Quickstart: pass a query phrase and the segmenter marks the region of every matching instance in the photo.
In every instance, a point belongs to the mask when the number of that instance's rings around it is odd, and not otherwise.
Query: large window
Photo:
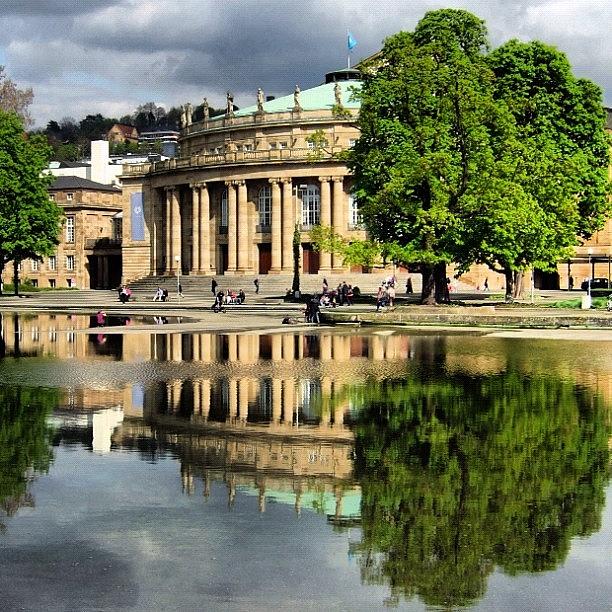
[[[48,257],[48,266],[49,270],[54,271],[57,269],[57,256],[53,255]]]
[[[314,184],[307,184],[305,185],[299,185],[296,189],[296,193],[299,200],[301,200],[302,220],[302,225],[305,227],[309,227],[320,224],[320,191],[318,186]]]
[[[359,212],[359,211],[356,199],[352,194],[349,194],[349,226],[353,228],[357,228],[363,226],[363,220]]]
[[[74,216],[66,216],[65,235],[65,239],[66,243],[74,243],[75,239],[75,220]]]
[[[271,190],[271,186],[267,185],[259,189],[258,201],[259,223],[260,227],[270,227],[271,223],[271,211],[272,207]]]
[[[31,262],[31,270],[35,272],[36,271],[38,271],[39,267],[39,261],[35,259],[32,259]]]
[[[73,255],[69,255],[67,256],[66,257],[66,270],[71,271],[75,270],[75,256]]]
[[[222,192],[220,206],[220,227],[227,228],[228,226],[228,194],[227,189]]]

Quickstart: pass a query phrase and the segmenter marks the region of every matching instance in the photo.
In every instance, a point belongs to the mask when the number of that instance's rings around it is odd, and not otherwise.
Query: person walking
[[[389,304],[389,308],[394,306],[394,302],[395,296],[396,295],[394,283],[392,283],[388,286],[387,291],[387,295]]]
[[[413,292],[413,287],[412,280],[410,276],[408,276],[406,282],[406,294],[412,294]]]
[[[570,275],[568,281],[568,290],[571,291],[573,290],[574,286],[574,281],[573,276]]]
[[[213,278],[211,284],[211,290],[213,295],[216,296],[217,292],[217,288],[218,284],[215,278]]]
[[[253,282],[253,283],[255,287],[255,293],[258,294],[259,292],[260,286],[259,279],[257,278],[255,278]]]

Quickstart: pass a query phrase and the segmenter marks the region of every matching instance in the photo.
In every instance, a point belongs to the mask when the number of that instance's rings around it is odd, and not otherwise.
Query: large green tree
[[[63,215],[62,209],[49,199],[47,188],[53,177],[43,174],[48,165],[50,150],[43,136],[26,137],[21,122],[14,113],[5,113],[0,111],[0,274],[8,261],[13,261],[15,294],[18,294],[18,264],[25,259],[52,254],[57,246]]]
[[[493,158],[491,139],[492,124],[498,131],[503,129],[503,121],[492,95],[492,72],[486,63],[483,51],[488,44],[483,21],[465,11],[448,9],[427,13],[412,33],[402,32],[387,39],[381,52],[364,68],[359,125],[362,133],[349,158],[349,165],[355,176],[355,194],[367,229],[374,238],[387,245],[392,258],[404,264],[420,264],[423,275],[423,302],[435,302],[434,279],[445,285],[445,264],[453,260],[453,241],[461,214],[462,197],[479,181]]]
[[[368,230],[401,263],[420,264],[424,276],[422,301],[433,302],[433,277],[440,284],[445,278],[445,262],[455,261],[463,272],[474,263],[483,263],[506,276],[506,294],[511,298],[518,276],[532,266],[551,270],[581,240],[600,228],[611,213],[608,181],[609,149],[600,89],[590,81],[575,78],[564,54],[541,43],[512,41],[487,54],[485,25],[472,14],[458,10],[441,10],[427,13],[413,33],[401,33],[387,39],[381,53],[364,66],[360,121],[362,135],[349,158],[355,176],[357,201]]]
[[[601,90],[590,81],[576,78],[564,53],[539,42],[524,43],[512,40],[492,52],[487,59],[495,75],[493,86],[496,100],[510,112],[514,121],[514,130],[511,138],[497,140],[496,161],[469,202],[465,201],[466,216],[455,259],[466,267],[475,261],[485,264],[506,276],[506,297],[512,298],[516,277],[531,266],[551,270],[556,269],[557,261],[569,255],[573,247],[602,227],[611,213],[608,175],[610,142],[604,130],[605,120]]]

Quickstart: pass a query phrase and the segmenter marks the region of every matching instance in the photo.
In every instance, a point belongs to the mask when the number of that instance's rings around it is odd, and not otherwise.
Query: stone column
[[[249,220],[247,196],[247,191],[246,180],[237,181],[237,190],[238,194],[237,203],[237,253],[238,271],[244,273],[248,271],[250,266],[249,255],[251,246],[249,240]]]
[[[333,224],[334,232],[342,236],[346,233],[346,200],[343,188],[343,177],[333,177]],[[339,254],[333,254],[333,269],[339,271],[344,269],[343,260],[342,256]]]
[[[319,177],[321,198],[320,202],[321,206],[320,213],[321,211],[320,219],[321,225],[331,227],[332,223],[331,206],[330,182],[330,177]],[[328,252],[322,251],[320,253],[320,263],[319,272],[324,273],[331,271],[332,254]]]
[[[180,199],[179,201],[180,193],[178,189],[173,189],[172,194],[171,217],[172,236],[171,240],[172,252],[172,261],[170,262],[171,270],[176,274],[179,266],[182,265],[181,234]],[[175,260],[177,256],[180,258],[179,263]]]
[[[228,244],[228,267],[227,272],[231,274],[235,274],[237,267],[237,204],[236,191],[234,181],[226,181],[228,195],[227,199],[228,203],[228,232],[227,236]]]
[[[197,273],[201,271],[201,250],[200,246],[201,226],[201,211],[200,207],[201,203],[200,192],[200,186],[195,184],[191,184],[192,192],[192,250],[191,271]]]
[[[166,190],[165,215],[165,246],[164,250],[165,258],[165,272],[171,272],[172,260],[172,207],[173,189],[169,186]]]
[[[157,264],[159,232],[159,227],[161,216],[158,212],[161,207],[159,205],[160,195],[158,189],[150,189],[149,192],[151,196],[150,215],[151,213],[151,233],[150,262],[151,274],[157,275]]]
[[[280,273],[281,269],[281,243],[283,231],[281,219],[281,195],[279,183],[277,179],[269,179],[271,186],[271,203],[272,207],[271,214],[271,264],[270,273]]]
[[[210,195],[206,183],[200,184],[200,271],[205,274],[211,273],[211,257],[210,216]]]
[[[282,194],[282,271],[290,273],[293,272],[293,239],[294,227],[296,222],[295,215],[295,208],[292,191],[292,179],[283,179]]]

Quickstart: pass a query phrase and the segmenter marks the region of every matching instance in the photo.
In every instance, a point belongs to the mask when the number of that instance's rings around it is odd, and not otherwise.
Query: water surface
[[[488,610],[609,610],[612,604],[612,524],[609,447],[612,344],[534,341],[474,337],[349,331],[290,334],[100,334],[85,333],[90,325],[38,316],[3,316],[0,368],[0,594],[4,609],[297,609],[468,608]]]

